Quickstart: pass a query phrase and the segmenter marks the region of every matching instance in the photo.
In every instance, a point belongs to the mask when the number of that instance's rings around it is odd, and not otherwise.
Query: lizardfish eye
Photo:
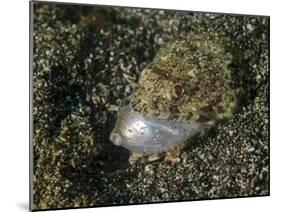
[[[174,87],[174,92],[177,97],[181,96],[184,92],[184,91],[183,87],[179,84],[176,84]]]

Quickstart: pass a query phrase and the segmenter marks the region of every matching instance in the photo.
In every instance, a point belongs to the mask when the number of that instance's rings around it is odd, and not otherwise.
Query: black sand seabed
[[[141,10],[136,9],[110,8],[47,4],[35,2],[34,6],[33,57],[33,109],[34,183],[33,194],[34,200],[33,209],[97,206],[217,198],[269,195],[269,114],[268,17],[240,16],[218,14],[188,13],[173,11]],[[117,117],[116,107],[124,97],[129,96],[133,90],[128,81],[137,81],[141,71],[152,59],[161,46],[179,34],[194,30],[216,31],[232,38],[241,48],[245,49],[243,56],[249,58],[247,74],[249,91],[241,104],[240,110],[232,117],[219,125],[209,136],[199,139],[181,153],[181,162],[174,164],[160,160],[152,163],[131,165],[128,162],[129,152],[121,147],[114,146],[108,139]]]

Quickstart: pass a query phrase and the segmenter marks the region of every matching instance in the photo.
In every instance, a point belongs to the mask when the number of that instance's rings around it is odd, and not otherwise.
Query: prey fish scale
[[[129,150],[132,154],[132,158],[155,155],[164,152],[170,152],[189,143],[195,135],[200,135],[204,134],[219,121],[223,119],[228,118],[232,115],[237,107],[237,99],[241,92],[239,85],[239,79],[234,71],[230,67],[235,61],[232,54],[233,44],[227,39],[214,34],[200,34],[190,33],[183,39],[174,40],[159,50],[155,57],[152,61],[142,72],[139,79],[138,86],[130,97],[128,102],[120,106],[116,124],[110,136],[110,140],[116,145],[120,145]]]

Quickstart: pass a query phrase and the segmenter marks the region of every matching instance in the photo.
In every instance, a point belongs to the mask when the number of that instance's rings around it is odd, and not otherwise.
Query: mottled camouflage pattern
[[[239,72],[234,73],[229,66],[234,62],[232,53],[234,46],[228,39],[214,34],[198,34],[190,33],[183,39],[178,39],[169,43],[157,53],[152,62],[145,68],[140,77],[139,82],[139,86],[135,91],[131,103],[134,110],[159,118],[179,120],[219,120],[231,116],[234,110],[237,106],[237,98],[240,91],[238,86],[239,80],[233,76]],[[182,89],[180,96],[175,91],[175,85]]]

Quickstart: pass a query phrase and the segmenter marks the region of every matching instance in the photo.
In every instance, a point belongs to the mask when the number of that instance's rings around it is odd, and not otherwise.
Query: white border
[[[0,119],[0,146],[1,144],[0,153],[0,198],[1,202],[0,207],[0,211],[27,211],[28,205],[28,148],[29,128],[28,123],[29,113],[29,102],[28,98],[29,90],[29,73],[28,69],[29,59],[28,55],[29,45],[29,2],[26,0],[18,0],[10,1],[6,0],[1,3],[0,13],[1,17],[0,50],[1,54],[0,85],[1,98]],[[220,200],[158,204],[87,209],[76,209],[75,211],[129,211],[133,210],[138,211],[181,211],[188,210],[200,212],[201,211],[216,211],[214,212],[227,211],[268,211],[280,208],[279,199],[281,174],[280,163],[280,156],[281,147],[280,135],[278,132],[280,124],[280,83],[281,76],[280,65],[280,42],[281,38],[280,27],[280,8],[277,1],[273,0],[264,1],[260,0],[247,1],[243,0],[175,0],[171,1],[143,0],[100,0],[67,0],[67,2],[72,2],[94,4],[127,6],[153,8],[174,9],[201,11],[221,12],[245,14],[267,15],[271,15],[271,119],[271,196],[269,197]],[[63,1],[57,0],[57,2],[65,2]]]
[[[236,1],[215,0],[211,1],[205,0],[179,0],[167,1],[153,0],[155,1],[149,0],[134,0],[136,1],[128,0],[106,0],[108,1],[98,0],[58,0],[55,2],[64,2],[66,1],[70,3],[78,3],[76,2],[87,4],[113,5],[127,6],[134,7],[139,7],[165,9],[185,10],[202,11],[222,12],[244,14],[269,15],[272,10],[272,6],[261,1],[252,2],[251,7],[249,7],[249,3],[246,3],[246,1]],[[53,0],[46,0],[51,1]]]

